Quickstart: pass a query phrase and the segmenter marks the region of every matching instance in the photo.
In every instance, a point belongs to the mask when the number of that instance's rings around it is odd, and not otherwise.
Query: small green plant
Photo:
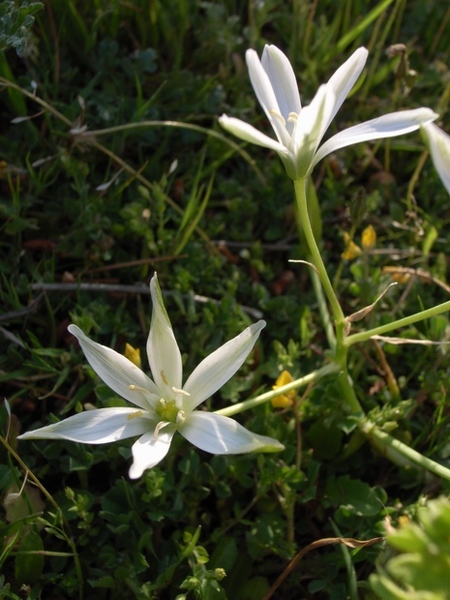
[[[413,520],[405,516],[401,518],[399,527],[394,530],[390,525],[386,538],[388,546],[378,561],[378,572],[370,577],[371,588],[381,600],[447,600],[450,596],[450,500],[446,497],[440,497],[426,502],[418,508]]]
[[[43,3],[32,0],[22,0],[19,5],[12,0],[6,0],[0,4],[0,51],[10,47],[14,48],[20,57],[24,55],[31,33],[31,29],[35,19],[35,14],[43,8]]]

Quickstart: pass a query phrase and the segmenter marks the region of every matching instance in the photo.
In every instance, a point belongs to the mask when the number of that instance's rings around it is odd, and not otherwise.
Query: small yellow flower
[[[296,397],[296,390],[292,390],[288,392],[272,398],[271,403],[274,408],[286,408],[292,406],[293,403]],[[272,387],[275,390],[288,384],[293,381],[293,377],[287,370],[283,370]]]
[[[348,232],[344,232],[343,237],[344,237],[345,249],[341,255],[344,260],[353,260],[359,257],[363,252],[367,252],[375,246],[377,238],[376,232],[372,225],[368,225],[363,231],[361,235],[361,242],[362,248],[352,241]]]
[[[125,357],[130,360],[133,364],[139,368],[141,368],[141,362],[140,349],[136,349],[128,343],[126,343],[125,350]]]
[[[363,231],[361,235],[361,241],[362,247],[364,251],[368,251],[372,249],[376,244],[377,239],[377,235],[375,230],[373,226],[369,224]]]
[[[343,259],[348,260],[353,260],[358,257],[362,254],[361,248],[354,243],[350,238],[349,232],[344,232],[344,236],[345,248],[344,252],[341,255]]]

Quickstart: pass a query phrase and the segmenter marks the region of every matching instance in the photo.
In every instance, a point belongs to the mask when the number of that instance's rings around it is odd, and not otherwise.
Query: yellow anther
[[[165,370],[161,370],[160,374],[163,381],[166,385],[168,385],[168,381],[164,371]]]

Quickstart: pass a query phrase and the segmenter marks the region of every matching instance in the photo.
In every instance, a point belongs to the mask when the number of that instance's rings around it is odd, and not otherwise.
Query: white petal
[[[153,306],[152,318],[149,336],[147,343],[147,353],[152,373],[157,386],[164,392],[162,396],[166,399],[174,398],[173,387],[180,389],[182,385],[182,363],[181,354],[173,332],[171,323],[164,305],[162,294],[156,273],[150,283],[150,287]]]
[[[450,136],[433,123],[428,123],[421,126],[421,131],[424,137],[430,152],[433,163],[443,184],[450,195]]]
[[[326,130],[328,125],[329,118],[334,106],[334,93],[332,89],[322,84],[319,88],[310,105],[303,108],[301,112],[293,134],[294,142],[293,152],[296,158],[296,177],[304,177],[310,169],[314,156]]]
[[[284,446],[275,439],[253,433],[242,426],[233,419],[212,413],[207,412],[195,411],[189,417],[183,425],[179,428],[179,432],[192,444],[205,451],[215,454],[238,454],[252,452],[274,452],[283,450]]]
[[[218,119],[220,124],[223,128],[237,137],[247,142],[273,150],[281,154],[288,156],[287,148],[282,144],[264,134],[251,125],[239,119],[225,115],[223,115]]]
[[[360,47],[350,57],[334,74],[326,85],[333,90],[335,99],[334,106],[329,118],[326,129],[328,127],[354,85],[359,77],[366,63],[368,52],[366,48]]]
[[[286,124],[283,120],[282,112],[278,104],[278,100],[268,75],[262,65],[256,51],[249,49],[246,53],[246,60],[252,85],[259,102],[272,126],[277,136],[279,142],[287,147],[290,139],[290,134],[286,128]],[[273,115],[279,115],[278,117]]]
[[[81,443],[102,444],[143,434],[150,429],[154,429],[153,422],[140,411],[133,408],[116,407],[85,411],[72,416],[60,422],[49,425],[36,430],[30,431],[18,436],[18,439],[62,439]]]
[[[160,397],[159,391],[151,379],[140,369],[124,356],[109,348],[93,341],[84,334],[80,328],[73,324],[68,326],[68,331],[74,335],[78,340],[85,355],[90,365],[98,375],[114,392],[136,405],[147,410],[151,406],[152,400],[156,399]],[[148,394],[144,394],[140,391],[130,390],[130,385],[134,385],[141,389],[148,390]]]
[[[226,382],[231,378],[244,362],[251,351],[261,331],[266,325],[265,321],[261,320],[247,328],[240,334],[226,343],[203,360],[193,372],[186,382],[183,388],[191,396],[183,398],[183,404],[187,411],[192,410],[202,402],[212,395]]]
[[[261,63],[269,78],[274,93],[276,97],[281,114],[287,122],[291,112],[299,114],[301,109],[301,103],[296,78],[291,64],[289,60],[282,51],[273,45],[266,45],[263,52]]]
[[[387,138],[405,134],[416,130],[423,124],[434,120],[439,116],[428,108],[419,108],[410,110],[400,111],[388,114],[349,128],[340,132],[325,142],[318,151],[313,162],[313,166],[330,153],[342,148],[365,141]]]
[[[159,463],[166,455],[170,447],[171,442],[176,428],[170,425],[160,431],[155,438],[154,432],[147,433],[134,443],[132,447],[133,463],[129,471],[129,477],[133,479],[139,478],[145,470],[153,467]]]

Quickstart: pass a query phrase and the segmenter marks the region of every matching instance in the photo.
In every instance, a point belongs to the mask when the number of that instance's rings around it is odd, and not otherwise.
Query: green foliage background
[[[213,411],[270,388],[284,368],[297,378],[323,364],[325,343],[307,268],[287,262],[303,256],[296,232],[291,187],[277,158],[261,148],[242,147],[219,130],[216,117],[225,112],[268,130],[251,88],[244,60],[245,49],[273,42],[287,53],[295,68],[304,105],[352,51],[363,44],[371,51],[364,77],[332,123],[332,131],[394,110],[428,106],[440,113],[440,125],[448,123],[450,8],[438,0],[350,0],[290,1],[105,0],[36,2],[3,2],[0,8],[0,76],[4,78],[0,106],[0,345],[0,391],[12,406],[12,418],[1,408],[3,439],[9,434],[11,450],[1,447],[0,595],[5,598],[165,599],[180,598],[261,600],[298,551],[319,539],[342,536],[366,541],[384,534],[385,521],[413,514],[422,497],[448,493],[448,483],[390,463],[364,442],[339,407],[339,392],[330,378],[299,394],[295,407],[280,410],[268,405],[238,416],[240,422],[256,432],[276,437],[287,446],[282,455],[223,457],[204,454],[177,437],[167,459],[136,482],[127,478],[131,444],[125,441],[103,447],[56,442],[16,442],[17,433],[92,406],[105,407],[121,403],[94,375],[66,328],[72,320],[98,341],[123,352],[126,342],[144,350],[151,314],[146,284],[156,268],[166,294],[166,301],[188,374],[201,359],[261,315],[269,322],[248,364],[207,405]],[[418,134],[384,143],[353,146],[323,162],[313,173],[324,227],[323,252],[347,315],[370,303],[389,285],[392,267],[400,283],[368,318],[370,327],[448,299],[447,271],[449,199],[425,154]],[[384,428],[438,462],[450,464],[447,346],[377,346],[367,343],[352,353],[351,367],[365,410]],[[337,544],[311,551],[275,592],[274,598],[374,598],[367,583],[381,545],[353,549]],[[357,241],[368,223],[377,230],[377,247],[353,261],[342,260],[344,230]],[[448,316],[441,316],[401,333],[406,337],[449,341]],[[405,44],[405,53],[385,54],[393,44]],[[49,496],[32,484],[35,476]]]

